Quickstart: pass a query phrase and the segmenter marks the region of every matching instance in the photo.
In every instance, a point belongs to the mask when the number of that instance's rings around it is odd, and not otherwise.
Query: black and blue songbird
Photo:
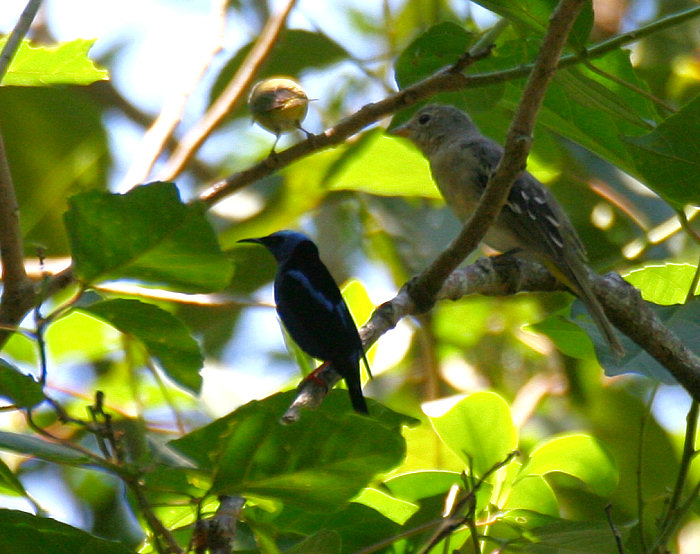
[[[353,408],[356,412],[369,413],[362,393],[360,374],[360,358],[369,374],[369,367],[357,328],[334,280],[320,258],[317,246],[304,234],[288,230],[283,230],[261,238],[243,239],[237,242],[248,242],[264,245],[274,256],[279,266],[274,282],[274,295],[277,313],[289,334],[301,349],[314,358],[327,362],[345,379]]]

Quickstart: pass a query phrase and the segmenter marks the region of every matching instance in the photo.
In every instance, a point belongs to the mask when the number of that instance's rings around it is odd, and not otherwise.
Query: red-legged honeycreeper
[[[272,253],[279,265],[274,282],[274,296],[277,312],[288,333],[301,349],[312,357],[329,363],[344,378],[348,388],[351,402],[355,411],[367,414],[368,410],[362,392],[360,376],[360,358],[369,374],[369,367],[358,331],[347,306],[334,280],[320,258],[317,246],[304,234],[288,230],[283,230],[264,237],[238,240],[263,245]]]

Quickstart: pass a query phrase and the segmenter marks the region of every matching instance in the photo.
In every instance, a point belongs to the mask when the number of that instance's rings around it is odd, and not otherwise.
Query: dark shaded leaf
[[[292,391],[247,404],[228,415],[182,438],[168,443],[205,469],[212,471],[214,476],[211,493],[270,498],[315,512],[338,509],[359,492],[378,473],[388,471],[402,460],[405,453],[405,441],[396,427],[397,416],[370,401],[369,410],[377,419],[351,413],[346,391],[334,391],[325,399],[322,409],[304,414],[299,424],[282,425],[279,419],[296,394]]]
[[[20,511],[0,509],[0,536],[2,536],[2,553],[8,554],[127,554],[132,551],[125,546],[119,543],[102,539],[78,529],[52,519],[39,517]]]
[[[70,210],[65,216],[77,275],[86,283],[119,278],[130,278],[166,286],[186,292],[209,292],[222,289],[231,277],[231,265],[221,251],[215,235],[204,214],[205,208],[200,204],[186,205],[181,202],[176,186],[171,183],[154,183],[134,188],[124,195],[92,192],[77,195],[70,199]]]
[[[700,185],[697,180],[700,173],[700,142],[694,139],[700,135],[700,95],[665,120],[653,131],[641,137],[628,136],[623,137],[630,155],[633,159],[640,179],[648,186],[678,210],[687,204],[700,205]]]
[[[31,376],[23,374],[15,367],[3,359],[0,359],[0,397],[8,399],[14,405],[21,408],[30,408],[42,402],[45,398],[41,384],[34,380]]]

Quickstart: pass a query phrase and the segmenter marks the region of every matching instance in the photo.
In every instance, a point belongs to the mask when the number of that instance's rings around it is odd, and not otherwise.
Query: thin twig
[[[43,0],[29,0],[26,6],[7,40],[0,55],[0,81],[1,83],[23,39],[29,30],[38,10]]]
[[[605,508],[606,517],[610,528],[614,536],[617,548],[619,554],[623,554],[625,553],[622,539],[621,535],[614,522],[612,518],[612,504],[607,504]]]
[[[33,285],[25,271],[23,259],[23,242],[19,219],[19,209],[1,132],[0,133],[0,258],[2,262],[2,271],[3,289],[0,304],[0,326],[12,326],[17,325],[34,302],[34,294]],[[1,330],[0,335],[0,341],[3,335],[10,336],[6,330]]]
[[[179,174],[204,141],[240,100],[260,67],[269,55],[275,43],[296,0],[287,0],[286,4],[274,15],[267,21],[256,42],[242,63],[237,73],[197,124],[184,137],[159,176],[160,180],[171,180]]]
[[[134,495],[137,501],[139,508],[152,532],[155,545],[160,553],[178,554],[182,554],[183,550],[170,532],[158,518],[153,511],[138,478],[134,477],[125,480],[128,487]],[[166,543],[167,549],[161,543],[161,539]]]

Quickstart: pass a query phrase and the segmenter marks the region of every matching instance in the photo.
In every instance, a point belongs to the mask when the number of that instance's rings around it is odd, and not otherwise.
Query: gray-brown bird
[[[491,247],[505,253],[513,252],[542,262],[553,275],[580,298],[616,356],[624,356],[624,348],[593,292],[586,264],[585,250],[574,228],[562,208],[548,189],[528,172],[523,172],[512,187],[505,205],[485,236],[484,242]],[[498,143],[482,134],[466,113],[454,107],[445,105],[428,105],[420,110],[406,123],[393,130],[393,134],[409,138],[428,159],[433,178],[447,204],[461,221],[465,221],[475,209],[492,173],[503,155],[503,149]]]

